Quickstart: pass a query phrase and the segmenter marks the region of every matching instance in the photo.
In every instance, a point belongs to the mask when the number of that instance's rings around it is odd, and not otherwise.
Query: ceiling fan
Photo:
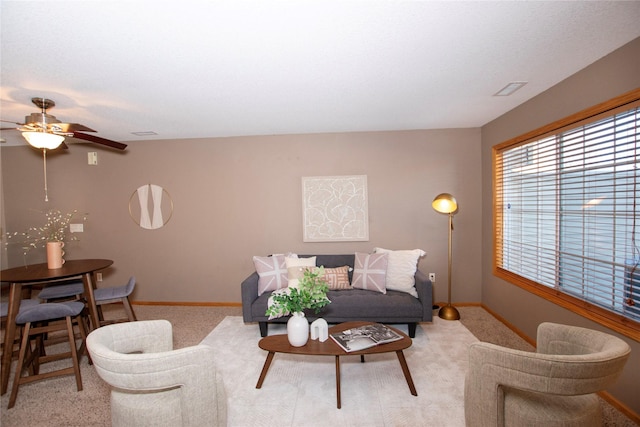
[[[61,146],[68,148],[64,142],[65,137],[72,137],[103,145],[120,150],[124,150],[128,145],[82,132],[96,132],[96,131],[83,125],[75,123],[63,123],[54,116],[47,114],[47,109],[51,108],[55,106],[55,101],[48,99],[35,97],[31,99],[32,103],[42,110],[38,113],[33,113],[25,117],[25,123],[9,122],[20,126],[18,129],[29,144],[38,149],[42,149],[43,157],[44,183],[45,201],[48,201],[47,171],[46,164],[46,156],[47,150],[55,149]],[[15,128],[0,129],[0,130],[15,129]]]
[[[27,141],[38,148],[46,148],[38,146],[31,142],[30,138],[41,136],[40,134],[59,135],[58,144],[54,147],[61,145],[65,148],[69,148],[62,142],[65,136],[83,140],[121,150],[125,149],[128,145],[93,135],[84,133],[85,132],[96,132],[96,131],[81,124],[75,123],[63,123],[54,116],[47,113],[47,110],[55,106],[55,102],[50,99],[35,97],[31,99],[32,103],[41,109],[41,112],[31,114],[25,117],[25,123],[11,122],[22,127],[16,128],[22,132]],[[13,128],[5,128],[0,130],[15,129]]]

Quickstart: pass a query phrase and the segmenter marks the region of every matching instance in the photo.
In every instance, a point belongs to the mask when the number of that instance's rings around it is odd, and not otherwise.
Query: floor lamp
[[[452,223],[453,214],[457,211],[458,207],[456,199],[450,194],[446,193],[442,193],[435,197],[432,203],[434,210],[440,213],[448,214],[449,218],[448,245],[448,304],[440,309],[438,314],[440,318],[447,320],[456,320],[460,319],[460,315],[457,309],[451,305],[451,284],[452,262],[452,241],[453,221]]]

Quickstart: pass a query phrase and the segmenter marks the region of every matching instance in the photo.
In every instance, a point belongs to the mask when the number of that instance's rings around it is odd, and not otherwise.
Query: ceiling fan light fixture
[[[64,140],[64,136],[59,135],[45,132],[40,132],[30,131],[28,132],[22,132],[23,136],[29,144],[36,148],[41,149],[47,149],[51,150],[56,148],[60,146]]]

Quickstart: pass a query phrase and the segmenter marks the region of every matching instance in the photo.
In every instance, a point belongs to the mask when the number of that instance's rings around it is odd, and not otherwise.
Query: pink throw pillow
[[[258,286],[258,296],[262,295],[265,292],[286,288],[288,285],[288,272],[286,266],[284,255],[271,255],[273,256],[264,257],[254,256],[253,260],[256,271],[259,275]]]
[[[362,289],[380,292],[386,295],[386,278],[388,258],[388,254],[384,253],[380,254],[368,254],[355,252],[355,257],[352,288]]]

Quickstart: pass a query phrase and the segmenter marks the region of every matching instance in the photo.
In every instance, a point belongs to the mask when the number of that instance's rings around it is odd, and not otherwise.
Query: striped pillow
[[[303,277],[304,272],[307,268],[316,266],[316,256],[305,258],[300,258],[296,257],[285,257],[285,261],[288,274],[288,287],[295,288],[299,288],[299,279]]]
[[[324,268],[324,274],[323,278],[326,280],[329,290],[343,290],[352,289],[349,279],[348,273],[349,271],[349,266],[344,266],[336,268]]]

